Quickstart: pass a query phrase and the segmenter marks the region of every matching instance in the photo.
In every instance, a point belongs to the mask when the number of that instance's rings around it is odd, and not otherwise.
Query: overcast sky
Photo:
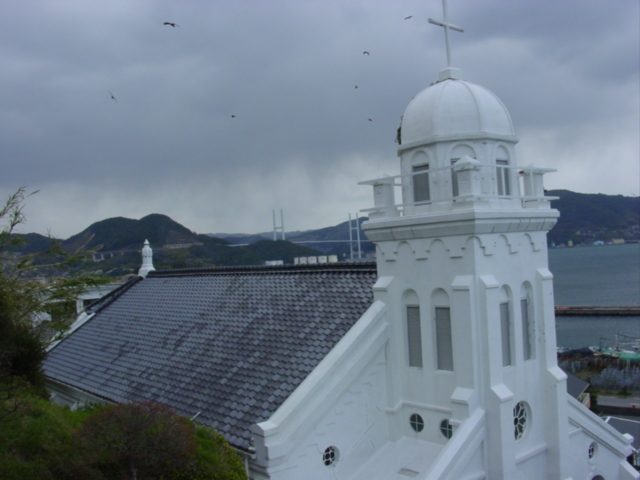
[[[2,159],[0,194],[4,199],[22,185],[41,191],[26,204],[27,224],[22,230],[66,238],[102,219],[119,216],[135,218],[162,212],[197,233],[270,231],[273,209],[284,210],[285,230],[305,230],[338,224],[374,202],[371,187],[356,185],[381,173],[400,173],[394,138],[401,116],[413,96],[433,82],[446,64],[443,29],[427,23],[428,17],[443,18],[441,0],[234,0],[100,0],[20,1],[0,0],[0,154]],[[635,0],[521,0],[448,0],[449,21],[465,28],[464,33],[451,32],[453,65],[462,69],[464,79],[492,90],[509,109],[519,140],[517,162],[555,168],[559,171],[545,176],[545,186],[587,193],[638,195],[640,186],[639,2]]]

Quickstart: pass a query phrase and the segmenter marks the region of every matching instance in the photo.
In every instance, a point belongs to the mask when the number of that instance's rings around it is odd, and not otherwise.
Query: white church
[[[449,65],[432,85],[417,94],[407,107],[399,134],[400,174],[362,182],[373,187],[374,201],[363,230],[376,245],[377,264],[330,264],[153,271],[150,245],[144,245],[145,263],[139,277],[94,303],[74,325],[70,336],[53,347],[44,366],[54,401],[68,405],[152,400],[168,404],[179,413],[220,431],[244,458],[249,478],[256,480],[542,480],[640,480],[627,458],[633,453],[631,436],[620,433],[567,393],[566,376],[557,364],[552,272],[548,268],[546,235],[559,215],[544,195],[543,175],[551,169],[517,165],[515,146],[518,141],[507,109],[491,91],[462,79],[461,71]]]

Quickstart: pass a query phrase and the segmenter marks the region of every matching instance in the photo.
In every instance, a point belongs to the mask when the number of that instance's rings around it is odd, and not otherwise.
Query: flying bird
[[[372,119],[370,118],[367,119],[369,120],[367,121],[372,122]]]
[[[232,113],[231,118],[236,118],[236,116],[237,115],[233,114]]]
[[[355,89],[358,89],[358,87],[359,86],[355,85]]]
[[[370,54],[368,51],[364,51],[363,54],[367,55],[371,55]]]
[[[112,99],[118,103],[117,99],[116,98],[112,93],[111,91],[108,91],[110,95],[111,99]]]
[[[408,16],[403,19],[406,20],[413,18],[412,17],[412,16]]]
[[[175,23],[171,22],[164,22],[163,25],[168,25],[175,28],[175,27],[179,27],[180,26]]]

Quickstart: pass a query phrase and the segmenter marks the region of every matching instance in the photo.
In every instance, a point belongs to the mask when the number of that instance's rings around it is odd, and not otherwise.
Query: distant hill
[[[302,242],[306,245],[319,250],[328,255],[338,255],[339,258],[351,258],[350,228],[354,228],[351,232],[351,240],[353,240],[354,258],[356,258],[357,245],[355,243],[358,237],[358,232],[355,230],[356,224],[355,218],[350,226],[348,221],[334,226],[305,232],[287,233],[287,238],[294,243]],[[362,223],[369,219],[366,217],[360,217],[358,223],[360,242],[361,240],[360,248],[363,256],[372,255],[375,251],[375,245],[369,241],[366,235],[362,229]]]
[[[94,223],[82,232],[71,237],[63,242],[64,246],[70,249],[75,249],[86,243],[88,248],[94,248],[102,244],[102,251],[140,250],[142,242],[146,239],[154,246],[202,243],[202,237],[176,222],[166,215],[158,214],[151,214],[137,220],[120,217],[111,218]]]
[[[257,265],[269,260],[282,260],[286,263],[292,263],[295,257],[318,255],[337,255],[341,260],[350,258],[352,245],[349,244],[349,222],[315,230],[286,232],[286,241],[272,241],[273,232],[254,234],[219,234],[222,238],[196,233],[162,214],[152,214],[137,220],[118,217],[97,222],[63,242],[65,248],[74,249],[86,243],[88,248],[102,247],[99,251],[102,255],[88,261],[83,269],[93,271],[99,270],[111,276],[120,276],[137,272],[140,265],[140,252],[143,240],[148,239],[154,251],[155,268],[177,268],[219,265]],[[560,197],[550,204],[561,212],[560,219],[548,235],[549,244],[591,244],[596,241],[611,242],[614,238],[629,241],[640,241],[640,198],[597,194],[584,194],[563,190],[550,190],[546,195]],[[50,238],[37,234],[25,234],[27,243],[13,250],[23,253],[31,253],[45,250],[50,244]],[[361,246],[363,256],[371,255],[376,249],[360,228]],[[352,236],[354,243],[358,235],[354,229]],[[363,217],[359,219],[359,228],[367,217]]]
[[[286,240],[297,244],[302,245],[318,250],[326,255],[338,255],[339,259],[350,258],[351,254],[349,240],[349,222],[347,221],[336,225],[315,230],[286,232],[285,236]],[[243,234],[239,233],[229,234],[224,233],[208,234],[210,236],[218,236],[234,244],[251,244],[266,239],[273,239],[273,232],[263,232],[256,234]],[[372,254],[375,250],[374,244],[368,240],[361,226],[363,222],[367,220],[367,217],[361,217],[359,220],[361,247],[362,255]],[[354,256],[357,249],[355,243],[357,239],[357,233],[355,229],[355,219],[352,219],[352,226],[354,229],[351,233],[354,244]],[[281,238],[282,233],[278,232],[278,238]]]
[[[48,237],[37,233],[30,233],[26,234],[20,234],[14,235],[22,238],[25,241],[9,249],[11,251],[26,255],[44,251],[50,248],[52,244],[52,240]]]
[[[137,273],[140,263],[140,251],[144,240],[148,239],[154,251],[154,264],[157,269],[176,268],[191,268],[226,265],[256,265],[263,264],[268,260],[282,260],[288,263],[293,263],[293,257],[316,255],[320,253],[316,250],[287,242],[266,240],[259,236],[259,241],[243,247],[233,245],[228,240],[195,233],[163,214],[152,214],[137,220],[120,217],[112,218],[97,222],[62,243],[65,248],[73,250],[85,244],[87,249],[98,249],[96,254],[86,262],[84,269],[90,271],[98,271],[114,277]]]
[[[549,196],[556,196],[560,199],[551,202],[551,206],[560,211],[560,217],[557,223],[548,235],[548,242],[558,244],[567,244],[570,240],[574,245],[583,244],[591,244],[595,241],[609,242],[615,239],[623,239],[627,241],[640,241],[640,197],[627,197],[620,195],[588,194],[578,193],[566,190],[551,190],[545,193]]]
[[[610,242],[614,239],[623,239],[627,241],[640,241],[640,197],[627,197],[620,195],[588,194],[578,193],[566,190],[549,190],[546,195],[560,198],[551,202],[551,207],[560,210],[560,218],[548,235],[549,244],[567,244],[570,240],[574,245],[591,244],[596,241]],[[342,258],[350,255],[349,244],[345,242],[349,239],[349,226],[347,221],[335,226],[301,232],[286,233],[286,239],[295,242],[301,242],[326,254],[337,254]],[[249,243],[263,237],[270,238],[272,232],[254,235],[233,234],[225,238],[232,243]],[[361,248],[366,256],[375,250],[373,244],[367,241],[366,235],[361,229],[360,236],[362,241]],[[343,241],[339,243],[323,243],[336,240]],[[356,240],[356,232],[352,231],[352,237]],[[361,225],[367,218],[360,218]]]

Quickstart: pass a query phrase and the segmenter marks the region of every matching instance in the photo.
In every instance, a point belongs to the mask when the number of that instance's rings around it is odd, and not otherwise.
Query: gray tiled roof
[[[627,418],[611,417],[607,417],[605,421],[608,423],[621,433],[624,434],[629,434],[633,436],[634,440],[632,443],[633,448],[636,449],[640,448],[640,420],[633,419]]]
[[[251,425],[266,420],[306,377],[369,307],[373,300],[372,287],[377,277],[375,264],[330,264],[322,266],[296,267],[261,267],[155,271],[143,280],[132,281],[92,305],[95,316],[51,350],[43,368],[48,377],[112,401],[136,401],[149,399],[170,405],[180,414],[191,417],[199,412],[198,421],[215,428],[233,445],[246,450],[249,446]]]
[[[575,375],[567,371],[567,381],[566,383],[567,387],[567,391],[570,395],[576,399],[579,399],[580,395],[586,391],[589,386],[589,383],[581,379]]]

